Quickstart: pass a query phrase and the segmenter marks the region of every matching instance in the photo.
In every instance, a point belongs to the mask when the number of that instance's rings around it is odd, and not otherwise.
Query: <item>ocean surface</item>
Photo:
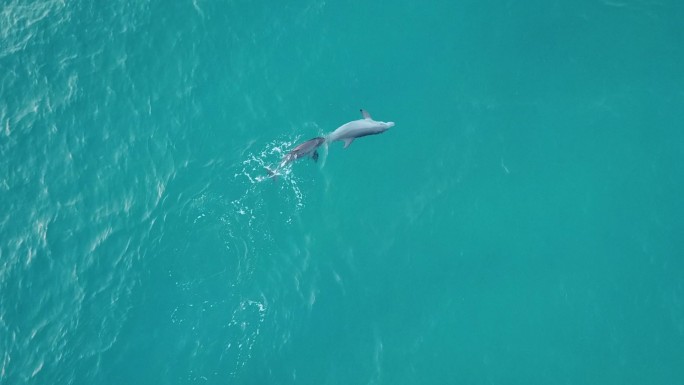
[[[114,0],[110,1],[3,0],[0,5],[0,384],[662,384],[684,384],[684,2],[679,0],[379,1]],[[360,117],[362,107],[377,120],[397,122],[387,133],[361,138],[345,149],[340,141],[321,147],[319,160],[300,159],[271,179],[265,170],[298,144]]]

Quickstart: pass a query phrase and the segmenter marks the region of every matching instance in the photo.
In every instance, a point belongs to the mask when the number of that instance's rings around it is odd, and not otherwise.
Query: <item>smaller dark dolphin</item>
[[[274,177],[278,175],[278,171],[298,159],[310,156],[315,161],[317,161],[319,156],[317,149],[326,141],[324,137],[315,137],[298,145],[284,156],[283,157],[278,165],[275,169],[266,168],[270,176]]]

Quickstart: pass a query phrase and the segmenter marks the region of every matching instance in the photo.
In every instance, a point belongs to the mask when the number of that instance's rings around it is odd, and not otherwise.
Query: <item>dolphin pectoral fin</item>
[[[360,109],[361,114],[364,119],[372,119],[371,115],[365,110],[364,109]]]
[[[318,162],[317,161],[319,157],[318,151],[316,150],[315,150],[312,155],[312,160],[313,158],[314,162]]]
[[[346,149],[352,142],[353,142],[354,138],[347,138],[349,139],[344,139],[344,147],[342,147]]]

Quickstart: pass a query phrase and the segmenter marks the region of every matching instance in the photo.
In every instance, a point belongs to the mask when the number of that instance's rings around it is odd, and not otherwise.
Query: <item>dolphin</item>
[[[298,159],[309,156],[315,161],[317,161],[319,156],[317,149],[325,142],[325,137],[316,137],[300,144],[283,156],[283,157],[278,165],[275,169],[266,168],[270,176],[276,176],[279,170]]]
[[[360,109],[363,119],[362,119],[349,122],[339,127],[325,137],[326,142],[343,141],[344,143],[344,148],[346,148],[357,138],[369,135],[381,134],[396,124],[393,122],[387,122],[375,121],[367,111]]]

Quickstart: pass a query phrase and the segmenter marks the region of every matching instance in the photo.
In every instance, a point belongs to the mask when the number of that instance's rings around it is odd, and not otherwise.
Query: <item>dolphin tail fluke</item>
[[[269,178],[271,178],[275,181],[276,181],[279,174],[278,175],[277,169],[272,169],[269,167],[264,167],[264,168],[267,172],[269,176]]]

